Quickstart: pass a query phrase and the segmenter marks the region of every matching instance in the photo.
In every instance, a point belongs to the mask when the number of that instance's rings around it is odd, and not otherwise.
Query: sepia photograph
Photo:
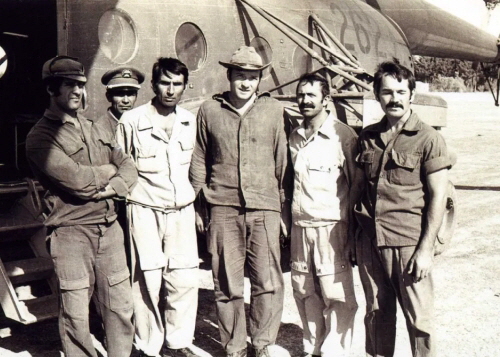
[[[500,168],[496,158],[500,149],[500,0],[0,0],[0,357],[500,357]]]

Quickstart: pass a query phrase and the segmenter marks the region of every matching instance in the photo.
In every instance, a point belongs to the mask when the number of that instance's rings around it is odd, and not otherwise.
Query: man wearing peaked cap
[[[26,155],[34,174],[47,191],[45,197],[47,238],[59,286],[59,328],[64,356],[86,356],[97,357],[89,330],[89,308],[90,298],[94,293],[96,304],[104,323],[107,340],[107,354],[111,357],[130,356],[134,330],[132,322],[133,304],[122,229],[116,221],[116,197],[124,198],[137,180],[137,172],[131,159],[121,150],[112,144],[112,133],[106,130],[100,122],[83,117],[78,111],[82,101],[83,90],[86,79],[83,65],[74,58],[59,56],[49,60],[43,65],[42,74],[43,82],[50,97],[50,103],[43,116],[35,125],[27,136],[26,145]]]
[[[133,67],[119,67],[108,71],[102,76],[101,80],[102,84],[106,86],[106,98],[111,104],[107,111],[106,115],[103,119],[109,121],[110,129],[114,133],[116,130],[116,125],[124,112],[133,108],[137,98],[138,91],[141,87],[140,85],[144,80],[144,73]]]
[[[198,208],[197,229],[203,232],[208,226],[201,217],[210,216],[210,228],[207,232],[207,246],[211,254],[219,328],[222,346],[229,357],[247,357],[247,338],[244,303],[244,268],[248,268],[251,285],[250,334],[255,357],[269,357],[279,329],[283,306],[283,279],[280,264],[280,222],[285,236],[287,235],[287,219],[280,220],[281,207],[287,202],[285,192],[285,178],[287,174],[287,142],[284,127],[284,113],[282,105],[266,93],[256,93],[262,77],[262,70],[268,67],[253,47],[241,46],[232,56],[229,62],[218,62],[226,68],[230,91],[214,95],[212,99],[203,103],[198,112],[197,139],[190,170],[191,180],[196,194],[206,198],[209,208],[205,213],[202,203]]]

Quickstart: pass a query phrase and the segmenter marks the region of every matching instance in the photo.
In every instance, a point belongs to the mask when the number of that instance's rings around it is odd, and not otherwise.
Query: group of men
[[[408,325],[413,356],[435,356],[432,303],[433,299],[431,271],[434,241],[443,216],[449,161],[443,138],[409,110],[416,83],[411,71],[395,62],[384,62],[375,75],[374,91],[386,115],[381,122],[363,130],[360,137],[329,110],[330,90],[328,81],[318,74],[306,74],[298,80],[296,95],[303,122],[287,135],[288,119],[281,103],[258,90],[266,64],[253,47],[241,46],[224,65],[230,90],[215,95],[201,105],[197,118],[178,104],[189,80],[188,68],[176,58],[160,58],[153,66],[151,83],[155,96],[150,102],[133,109],[144,74],[135,68],[122,67],[106,72],[102,78],[111,107],[99,120],[86,119],[79,111],[86,81],[83,65],[73,58],[57,56],[43,65],[42,76],[51,104],[27,137],[27,156],[36,177],[47,190],[45,199],[48,242],[59,284],[60,305],[59,328],[65,356],[96,356],[89,330],[89,303],[92,298],[103,321],[108,356],[196,356],[192,348],[198,299],[198,254],[196,229],[206,235],[212,266],[216,307],[221,344],[228,357],[247,357],[247,326],[244,302],[244,277],[247,272],[252,287],[249,320],[252,354],[257,357],[272,357],[283,310],[284,284],[280,263],[280,234],[291,239],[291,280],[295,299],[303,327],[304,356],[348,356],[357,306],[354,294],[353,266],[358,264],[367,302],[366,324],[366,351],[369,356],[393,356],[395,339],[396,299],[400,301]],[[118,207],[126,208],[126,219],[120,224],[116,221]],[[131,239],[127,250],[122,225]]]

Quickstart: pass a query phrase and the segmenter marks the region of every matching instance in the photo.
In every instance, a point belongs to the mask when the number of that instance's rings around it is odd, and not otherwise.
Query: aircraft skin
[[[124,51],[130,52],[130,60],[125,62],[146,71],[145,90],[140,91],[138,103],[148,100],[153,96],[149,88],[151,66],[158,56],[183,57],[176,52],[176,36],[182,23],[194,23],[206,40],[206,56],[195,55],[202,64],[196,69],[190,68],[190,84],[183,97],[183,103],[195,109],[205,99],[215,93],[227,90],[226,71],[217,61],[228,60],[233,52],[241,45],[255,45],[257,41],[267,42],[273,54],[267,53],[266,60],[272,62],[272,68],[265,73],[260,90],[267,90],[297,78],[303,73],[320,68],[320,64],[312,59],[290,39],[248,6],[234,0],[193,0],[189,2],[147,0],[139,2],[135,0],[105,1],[70,1],[58,1],[58,9],[67,8],[66,12],[58,10],[58,33],[63,34],[58,51],[80,58],[88,70],[87,91],[89,95],[89,107],[85,114],[92,117],[100,115],[106,106],[103,87],[100,81],[101,75],[110,68],[119,64],[113,57],[120,57],[119,62],[127,59],[124,53],[113,55],[120,51],[116,42],[119,16],[124,16],[131,20],[137,37],[124,45]],[[293,26],[314,36],[309,18],[310,13],[315,13],[358,60],[368,73],[372,73],[379,62],[397,57],[405,65],[412,68],[410,52],[403,36],[383,15],[362,1],[346,0],[338,1],[298,0],[276,1],[257,0],[253,3],[280,17]],[[273,94],[294,94],[296,84],[294,83]],[[194,39],[198,47],[202,45],[198,38],[185,38],[185,43]],[[115,40],[103,39],[107,30]],[[116,15],[102,15],[112,8]],[[67,13],[71,14],[68,21],[63,15]],[[256,47],[262,49],[262,44],[257,43]],[[129,35],[124,31],[123,40]]]

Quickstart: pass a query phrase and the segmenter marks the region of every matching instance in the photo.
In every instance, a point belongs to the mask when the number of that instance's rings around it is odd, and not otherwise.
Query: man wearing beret
[[[108,356],[118,357],[129,356],[131,352],[134,328],[132,322],[132,297],[125,251],[123,231],[117,221],[115,197],[125,198],[137,180],[137,172],[132,161],[120,148],[113,145],[113,136],[100,122],[85,118],[79,112],[86,80],[83,65],[74,58],[59,56],[47,61],[43,66],[42,77],[50,98],[50,104],[43,116],[28,134],[26,144],[26,154],[34,174],[47,191],[45,198],[45,221],[50,249],[59,285],[60,304],[59,327],[64,354],[68,356],[88,356],[97,357],[89,330],[89,303],[93,293],[105,328]]]
[[[253,47],[242,46],[234,53],[229,62],[218,62],[226,68],[230,91],[218,95],[203,103],[199,110],[197,139],[190,174],[196,194],[202,192],[208,203],[210,220],[209,227],[205,227],[203,221],[197,218],[197,226],[200,231],[208,228],[207,245],[212,257],[212,264],[219,328],[222,344],[228,356],[243,357],[247,355],[246,343],[247,335],[244,302],[244,271],[247,266],[251,284],[250,333],[253,349],[257,357],[270,356],[269,346],[275,343],[280,324],[283,306],[283,280],[280,264],[280,214],[282,205],[286,203],[284,185],[287,167],[287,144],[284,126],[284,113],[282,105],[266,93],[257,93],[263,70],[270,65],[264,63]],[[287,235],[286,224],[282,224],[284,234]]]
[[[133,109],[137,98],[138,91],[141,87],[140,85],[144,80],[144,74],[134,67],[119,67],[108,71],[102,76],[101,80],[102,84],[106,86],[106,98],[111,104],[102,120],[108,121],[109,126],[113,133],[115,133],[118,122],[124,112]]]
[[[134,162],[139,174],[138,183],[127,198],[127,212],[132,243],[132,263],[134,306],[134,318],[136,331],[134,345],[141,356],[186,357],[196,356],[191,349],[195,325],[198,300],[198,266],[199,262],[193,203],[195,196],[188,174],[196,133],[196,122],[193,114],[177,105],[180,100],[188,82],[188,68],[175,58],[159,58],[152,69],[152,87],[156,95],[150,102],[124,113],[117,128],[117,141]]]

